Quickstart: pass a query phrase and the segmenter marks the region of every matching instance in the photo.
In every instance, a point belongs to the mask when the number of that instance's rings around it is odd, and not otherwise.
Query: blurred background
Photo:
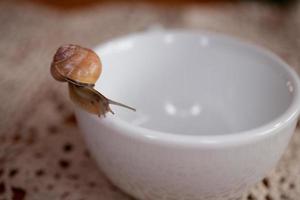
[[[61,44],[73,43],[92,48],[101,43],[120,36],[153,28],[180,28],[206,30],[223,33],[242,38],[270,49],[285,60],[300,73],[300,3],[295,0],[231,0],[200,1],[192,0],[162,0],[114,1],[104,0],[1,0],[0,5],[0,114],[0,200],[11,199],[125,199],[131,198],[111,185],[97,169],[85,148],[78,130],[70,102],[67,96],[67,88],[50,77],[49,69],[53,54]],[[257,199],[270,200],[274,199],[295,200],[299,199],[300,181],[299,174],[300,152],[297,138],[300,133],[296,135],[290,147],[278,168],[266,179],[244,195],[243,199],[253,200]],[[90,174],[80,176],[88,170]]]

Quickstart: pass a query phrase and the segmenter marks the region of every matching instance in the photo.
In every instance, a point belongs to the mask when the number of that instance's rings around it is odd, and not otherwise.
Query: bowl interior
[[[155,130],[177,134],[200,135],[228,134],[256,128],[275,119],[288,109],[293,99],[294,82],[281,63],[270,54],[264,52],[253,46],[225,37],[208,34],[183,32],[163,32],[159,33],[147,33],[116,40],[96,49],[97,53],[102,57],[103,73],[96,85],[97,89],[110,98],[137,108],[137,112],[132,112],[123,108],[113,107],[117,117],[135,125]]]

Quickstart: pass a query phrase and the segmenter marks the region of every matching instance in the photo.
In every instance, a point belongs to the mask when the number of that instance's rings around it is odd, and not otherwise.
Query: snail
[[[100,59],[96,53],[90,49],[81,47],[81,46],[70,44],[59,47],[52,60],[50,72],[54,79],[63,82],[68,82],[69,90],[69,95],[72,102],[86,111],[90,113],[97,114],[100,118],[100,116],[104,116],[108,112],[114,113],[111,109],[109,105],[111,104],[121,106],[135,111],[135,109],[123,104],[109,99],[93,88],[102,71],[102,65]]]

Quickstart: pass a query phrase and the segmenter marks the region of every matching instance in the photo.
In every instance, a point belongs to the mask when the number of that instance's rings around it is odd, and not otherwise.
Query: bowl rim
[[[287,73],[294,85],[294,93],[292,101],[285,111],[274,119],[260,126],[248,130],[219,135],[193,135],[175,134],[168,132],[160,131],[133,125],[119,117],[109,114],[104,118],[92,117],[97,123],[101,122],[102,124],[107,125],[116,130],[115,132],[134,138],[144,140],[150,140],[155,142],[172,144],[195,145],[216,146],[220,144],[227,145],[246,143],[252,142],[275,134],[291,123],[298,117],[300,109],[300,82],[297,73],[284,61],[274,53],[261,46],[248,42],[243,39],[237,37],[229,36],[228,35],[209,31],[197,30],[175,29],[169,29],[165,30],[155,30],[136,33],[117,38],[99,45],[94,48],[97,53],[102,49],[114,43],[126,40],[131,40],[143,36],[150,36],[154,34],[161,34],[162,36],[169,35],[183,34],[204,36],[208,38],[215,38],[228,41],[228,42],[237,44],[242,47],[246,47],[261,54],[278,63],[279,66]]]

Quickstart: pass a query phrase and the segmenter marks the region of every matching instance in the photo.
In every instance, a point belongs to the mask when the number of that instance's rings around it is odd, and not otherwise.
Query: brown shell
[[[102,65],[100,60],[96,53],[89,49],[78,46],[78,45],[69,44],[60,47],[55,54],[52,61],[51,66],[51,73],[54,78],[59,81],[65,81],[81,84],[92,85],[96,82],[100,75],[102,71]]]

